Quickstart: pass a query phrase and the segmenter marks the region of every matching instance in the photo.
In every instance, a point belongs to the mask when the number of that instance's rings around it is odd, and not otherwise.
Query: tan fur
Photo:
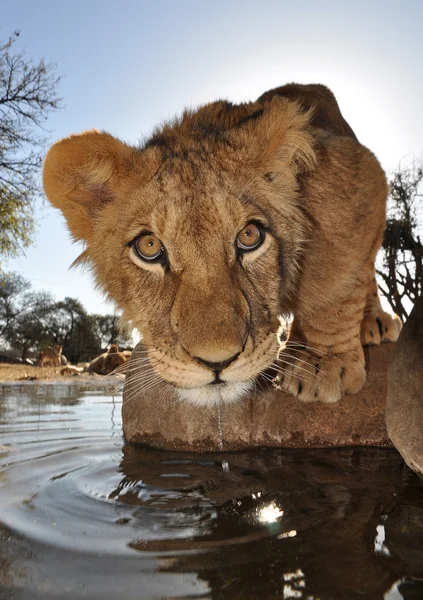
[[[110,374],[117,368],[127,362],[131,353],[123,352],[125,353],[119,352],[117,345],[111,344],[110,348],[104,353],[92,360],[84,369],[85,371],[105,375]]]
[[[118,346],[112,343],[104,359],[103,370],[105,374],[109,374],[113,372],[116,368],[127,362],[128,359],[123,353],[119,352]]]
[[[67,365],[60,370],[60,374],[63,376],[67,376],[72,375],[72,376],[79,375],[82,371],[83,373],[83,369],[84,368],[75,366],[69,365]]]
[[[41,367],[48,366],[58,366],[62,365],[61,360],[62,346],[56,344],[51,348],[40,352],[40,359],[39,363]]]
[[[95,373],[100,374],[104,374],[103,370],[104,362],[104,358],[106,357],[107,353],[108,352],[105,352],[100,355],[84,365],[84,372]]]
[[[180,397],[196,402],[233,401],[246,392],[255,378],[275,361],[278,348],[276,337],[280,314],[295,314],[289,340],[280,354],[277,369],[281,386],[305,401],[336,401],[345,393],[356,393],[365,382],[364,357],[359,335],[366,341],[380,316],[380,303],[367,301],[374,288],[374,259],[381,242],[385,223],[386,179],[374,155],[359,143],[340,112],[334,96],[326,87],[292,84],[264,94],[257,102],[235,106],[225,102],[216,102],[185,114],[179,119],[160,128],[142,148],[134,149],[105,133],[89,132],[62,140],[53,146],[44,163],[44,186],[49,200],[63,211],[73,236],[86,242],[83,260],[91,265],[99,285],[119,305],[142,334],[153,371],[180,391]],[[130,243],[142,232],[152,232],[166,248],[168,264],[149,264],[135,255]],[[238,233],[252,220],[266,226],[265,242],[253,252],[237,257],[234,244]],[[381,336],[372,338],[373,343],[396,338],[396,326],[387,314]],[[222,385],[212,385],[217,367]]]

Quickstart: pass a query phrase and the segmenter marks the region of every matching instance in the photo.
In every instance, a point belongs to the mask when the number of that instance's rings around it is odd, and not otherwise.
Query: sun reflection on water
[[[268,524],[276,522],[279,518],[283,516],[284,512],[277,506],[275,502],[271,502],[271,503],[258,509],[258,520],[264,524]]]

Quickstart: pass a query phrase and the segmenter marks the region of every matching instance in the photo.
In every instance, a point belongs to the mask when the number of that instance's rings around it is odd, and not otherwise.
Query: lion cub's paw
[[[366,374],[364,366],[364,356],[362,348],[339,355],[328,355],[319,356],[307,349],[299,347],[295,349],[287,348],[280,352],[277,360],[278,372],[274,384],[305,402],[314,402],[319,401],[330,403],[339,401],[344,394],[355,394],[361,390],[366,380]]]
[[[364,317],[361,324],[361,341],[362,345],[378,345],[383,342],[395,342],[398,338],[402,327],[402,323],[398,315],[387,313],[381,310],[374,314]]]

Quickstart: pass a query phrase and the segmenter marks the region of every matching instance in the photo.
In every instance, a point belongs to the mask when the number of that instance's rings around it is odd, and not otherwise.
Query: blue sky
[[[361,141],[375,153],[389,174],[405,156],[423,156],[423,3],[418,0],[335,2],[304,0],[300,3],[281,0],[158,0],[151,2],[128,0],[1,0],[0,38],[5,39],[16,29],[20,29],[19,47],[36,60],[42,57],[57,64],[57,73],[65,76],[58,91],[64,100],[65,109],[51,116],[47,124],[52,140],[89,128],[103,129],[133,144],[150,133],[155,124],[180,112],[184,107],[197,105],[220,98],[236,101],[253,100],[266,90],[287,82],[324,83],[334,91],[342,111]],[[78,297],[90,312],[110,312],[111,308],[94,289],[90,274],[67,269],[82,249],[72,244],[61,215],[40,200],[37,205],[38,228],[36,242],[21,259],[8,261],[7,269],[19,271],[33,282],[34,288],[50,290],[58,299],[68,296]]]

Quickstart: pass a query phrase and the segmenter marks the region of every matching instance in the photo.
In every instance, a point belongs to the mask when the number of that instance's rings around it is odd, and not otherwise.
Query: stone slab
[[[134,386],[129,375],[125,383],[122,413],[124,436],[128,442],[143,443],[157,448],[201,451],[228,451],[259,447],[307,448],[313,447],[370,446],[390,446],[385,417],[387,389],[387,370],[394,344],[384,344],[378,347],[365,347],[367,376],[366,384],[360,393],[352,396],[346,396],[337,404],[313,403],[304,403],[282,391],[277,390],[263,381],[252,394],[236,404],[220,406],[220,427],[217,407],[206,408],[184,403],[168,395],[164,397],[164,389],[161,384],[135,396],[131,390]]]

